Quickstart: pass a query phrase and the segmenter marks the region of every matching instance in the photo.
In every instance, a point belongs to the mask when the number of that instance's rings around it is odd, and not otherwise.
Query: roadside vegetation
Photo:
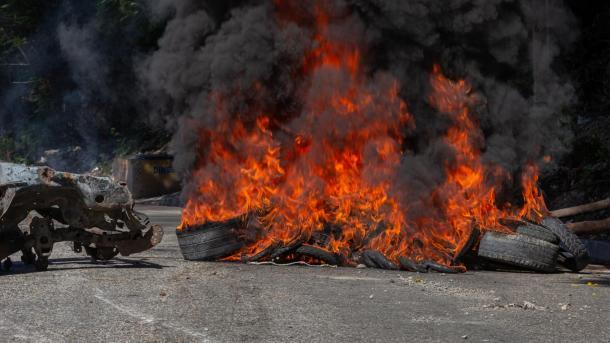
[[[136,98],[136,79],[133,64],[136,59],[156,47],[156,42],[165,27],[163,22],[150,22],[143,1],[114,0],[81,1],[39,0],[0,0],[0,122],[0,159],[24,163],[36,162],[45,150],[79,146],[96,157],[88,160],[88,165],[96,165],[110,159],[115,155],[156,148],[168,142],[170,135],[161,125],[150,125],[141,105],[142,100]],[[78,70],[73,59],[81,57],[97,61],[91,70]],[[90,44],[92,49],[73,52],[84,42]],[[60,36],[60,30],[64,30],[68,38],[74,37],[74,43]],[[85,56],[94,49],[96,56]],[[102,84],[108,89],[99,89]]]

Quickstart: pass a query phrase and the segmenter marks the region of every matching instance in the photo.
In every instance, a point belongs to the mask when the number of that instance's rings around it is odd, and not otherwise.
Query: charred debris
[[[56,171],[48,167],[30,167],[22,165],[1,162],[0,169],[0,258],[3,262],[3,270],[10,270],[12,263],[9,256],[21,250],[23,263],[34,265],[37,270],[47,270],[54,244],[61,242],[72,242],[74,252],[79,253],[83,250],[94,260],[108,260],[119,254],[126,256],[152,248],[161,241],[163,234],[162,227],[150,223],[147,217],[133,210],[134,203],[131,194],[124,184],[114,181],[110,178]]]

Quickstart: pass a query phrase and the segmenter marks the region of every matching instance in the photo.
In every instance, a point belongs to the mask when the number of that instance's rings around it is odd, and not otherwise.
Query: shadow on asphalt
[[[161,269],[171,267],[142,260],[132,260],[120,258],[113,258],[112,260],[104,261],[93,261],[89,258],[58,258],[54,259],[49,259],[49,271],[79,270],[94,269]],[[15,261],[10,271],[11,272],[1,271],[0,276],[15,274],[25,274],[38,272],[33,265],[27,265],[19,261]]]

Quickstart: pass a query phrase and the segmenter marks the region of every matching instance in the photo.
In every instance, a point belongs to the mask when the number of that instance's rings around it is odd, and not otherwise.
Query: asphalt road
[[[189,262],[182,260],[173,230],[179,219],[179,208],[141,207],[155,222],[165,226],[166,234],[162,243],[150,251],[104,264],[93,264],[87,257],[72,253],[64,243],[55,247],[48,272],[37,272],[17,262],[12,274],[0,274],[0,342],[293,342],[610,342],[610,274],[603,268],[581,274],[549,274],[470,272],[458,275],[423,274],[365,269],[254,265],[223,263]]]

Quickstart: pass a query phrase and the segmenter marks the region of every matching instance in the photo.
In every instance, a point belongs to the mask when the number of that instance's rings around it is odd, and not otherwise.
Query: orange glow
[[[517,216],[526,218],[535,222],[540,222],[546,214],[547,216],[549,211],[548,210],[544,198],[537,185],[539,171],[535,165],[528,165],[522,176],[522,185],[523,189],[524,205]]]
[[[484,165],[480,158],[483,135],[469,109],[477,102],[465,80],[454,81],[445,77],[435,65],[430,76],[431,91],[428,103],[452,122],[444,137],[444,143],[454,151],[455,157],[443,166],[447,178],[430,195],[429,201],[439,214],[434,216],[417,213],[401,204],[392,188],[401,163],[409,163],[403,152],[403,134],[416,123],[399,95],[400,84],[387,73],[370,77],[362,69],[363,50],[357,44],[338,40],[329,33],[330,20],[322,5],[317,9],[312,26],[313,47],[304,55],[300,70],[305,81],[323,77],[324,91],[307,93],[300,117],[278,124],[273,113],[257,112],[255,123],[245,120],[250,114],[229,116],[223,99],[231,95],[212,94],[217,118],[234,118],[219,122],[214,129],[202,131],[200,137],[201,154],[192,177],[198,188],[190,195],[183,213],[181,228],[211,221],[220,221],[256,213],[264,231],[257,240],[228,259],[235,259],[261,251],[271,244],[287,243],[300,239],[306,241],[317,235],[325,235],[326,240],[317,244],[350,260],[353,253],[368,248],[378,250],[394,261],[402,254],[416,260],[428,259],[447,264],[475,223],[481,228],[503,230],[497,220],[502,217],[526,217],[536,220],[547,209],[537,187],[537,169],[529,166],[523,177],[524,207],[519,209],[496,205],[496,193],[500,187],[492,183],[490,176],[502,174],[502,170]],[[303,20],[294,11],[294,6],[275,1],[279,17],[287,21]],[[366,240],[382,224],[386,230],[372,239]],[[258,82],[254,88],[265,87]]]

